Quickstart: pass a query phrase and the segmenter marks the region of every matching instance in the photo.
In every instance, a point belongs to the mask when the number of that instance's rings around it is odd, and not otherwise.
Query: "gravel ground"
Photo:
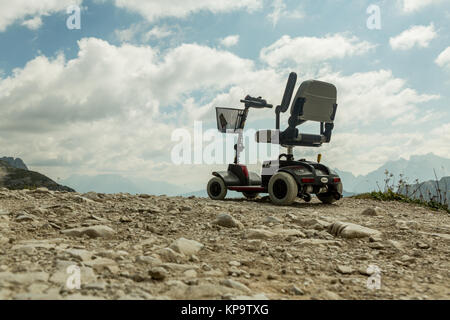
[[[450,216],[446,213],[397,202],[381,202],[346,198],[333,205],[324,205],[314,199],[311,203],[297,202],[293,206],[275,207],[265,197],[252,201],[237,199],[217,202],[208,199],[119,194],[111,195],[92,193],[85,194],[56,192],[45,189],[12,191],[0,188],[0,299],[324,299],[450,299]]]

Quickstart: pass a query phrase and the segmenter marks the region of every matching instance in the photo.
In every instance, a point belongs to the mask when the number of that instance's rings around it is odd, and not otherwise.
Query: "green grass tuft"
[[[385,192],[376,191],[369,193],[360,194],[350,198],[361,199],[368,199],[380,201],[397,201],[405,203],[409,203],[419,205],[436,211],[441,210],[445,211],[450,214],[450,209],[445,205],[438,202],[432,200],[430,201],[425,201],[417,199],[413,199],[401,194],[395,192],[388,188]]]

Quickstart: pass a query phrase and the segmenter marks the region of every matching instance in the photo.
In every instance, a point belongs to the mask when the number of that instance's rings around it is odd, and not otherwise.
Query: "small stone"
[[[267,277],[268,280],[275,280],[279,278],[275,275],[273,274],[268,274]]]
[[[417,242],[416,244],[417,248],[422,249],[429,249],[430,247],[430,245],[426,243],[422,242]]]
[[[190,269],[188,270],[187,270],[183,273],[186,278],[196,278],[197,276],[197,272],[195,270],[191,269]]]
[[[244,227],[242,223],[236,219],[232,217],[232,216],[225,213],[220,213],[216,218],[213,224],[228,228],[236,228],[241,229]]]
[[[245,237],[248,239],[267,239],[275,236],[276,234],[273,232],[267,230],[259,229],[250,229],[246,232]]]
[[[106,258],[98,258],[96,259],[84,262],[85,266],[91,267],[99,274],[103,273],[106,270],[113,274],[118,274],[120,270],[117,264],[114,260]]]
[[[372,242],[374,243],[370,243],[368,246],[373,249],[380,250],[384,249],[385,247],[382,243],[378,242]]]
[[[229,264],[230,266],[234,266],[237,267],[241,266],[241,263],[237,261],[230,261]]]
[[[93,283],[89,283],[83,286],[84,289],[91,290],[95,290],[102,291],[106,290],[106,283],[102,282],[97,282]]]
[[[165,248],[158,250],[156,253],[158,254],[162,261],[166,262],[170,262],[177,263],[183,260],[184,256],[179,253],[176,252],[170,248]]]
[[[64,251],[79,261],[87,261],[92,259],[93,253],[86,250],[78,249],[68,249]]]
[[[162,261],[161,260],[151,256],[139,256],[136,258],[136,262],[141,263],[153,265],[157,265],[162,263]]]
[[[371,208],[366,208],[361,214],[365,216],[377,216],[382,214],[383,210],[381,208],[377,207],[369,207]]]
[[[401,261],[407,263],[413,263],[417,260],[413,257],[411,257],[407,255],[403,255],[401,258]]]
[[[199,252],[204,246],[204,245],[194,240],[191,240],[183,238],[179,238],[171,244],[170,248],[174,250],[174,251],[184,255],[189,256],[193,255]]]
[[[290,289],[291,292],[295,295],[303,295],[305,294],[304,291],[297,287],[298,286],[293,285]]]
[[[279,224],[283,222],[281,220],[277,218],[272,216],[269,216],[265,218],[264,222],[267,223]]]
[[[9,243],[9,238],[5,237],[1,235],[0,236],[0,245],[1,245]]]
[[[125,216],[120,218],[120,222],[125,223],[133,222],[132,221],[132,219],[128,217]]]
[[[165,279],[168,275],[168,273],[164,268],[160,267],[156,267],[149,270],[149,274],[154,280],[161,281]]]
[[[326,300],[341,300],[342,298],[337,294],[333,292],[328,290],[324,290],[324,294],[323,295]]]
[[[304,233],[299,230],[295,229],[275,229],[274,232],[282,236],[289,237],[300,237],[305,238],[306,236]]]
[[[404,247],[402,243],[398,241],[394,240],[387,240],[387,244],[388,244],[392,247],[399,251],[403,251],[404,249]]]
[[[87,235],[92,238],[96,238],[100,237],[104,238],[108,238],[112,237],[115,233],[115,231],[109,227],[107,226],[102,225],[98,225],[96,226],[91,226],[87,227],[70,229],[62,231],[63,234],[70,236],[81,237],[79,236]]]
[[[25,212],[19,212],[16,217],[15,220],[18,222],[32,221],[36,219],[35,218],[33,215],[28,214]]]
[[[339,273],[344,274],[352,274],[354,271],[355,270],[351,267],[347,266],[339,265],[336,269]]]

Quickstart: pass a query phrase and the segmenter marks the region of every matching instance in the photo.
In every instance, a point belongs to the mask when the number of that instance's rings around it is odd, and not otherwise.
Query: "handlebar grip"
[[[266,103],[265,100],[257,100],[259,101],[250,100],[244,99],[246,100],[240,100],[241,103],[244,103],[249,105],[249,107],[262,108],[273,108],[273,105],[269,104]]]

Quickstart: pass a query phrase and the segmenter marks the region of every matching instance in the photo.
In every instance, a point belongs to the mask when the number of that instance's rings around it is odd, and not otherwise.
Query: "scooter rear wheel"
[[[227,191],[227,189],[224,182],[221,178],[217,177],[213,177],[208,183],[207,188],[207,192],[209,196],[212,200],[222,200],[226,197]]]
[[[277,205],[288,205],[292,204],[295,200],[298,194],[298,186],[294,178],[289,174],[285,172],[280,172],[271,177],[269,181],[268,190],[270,198],[273,203]]]

